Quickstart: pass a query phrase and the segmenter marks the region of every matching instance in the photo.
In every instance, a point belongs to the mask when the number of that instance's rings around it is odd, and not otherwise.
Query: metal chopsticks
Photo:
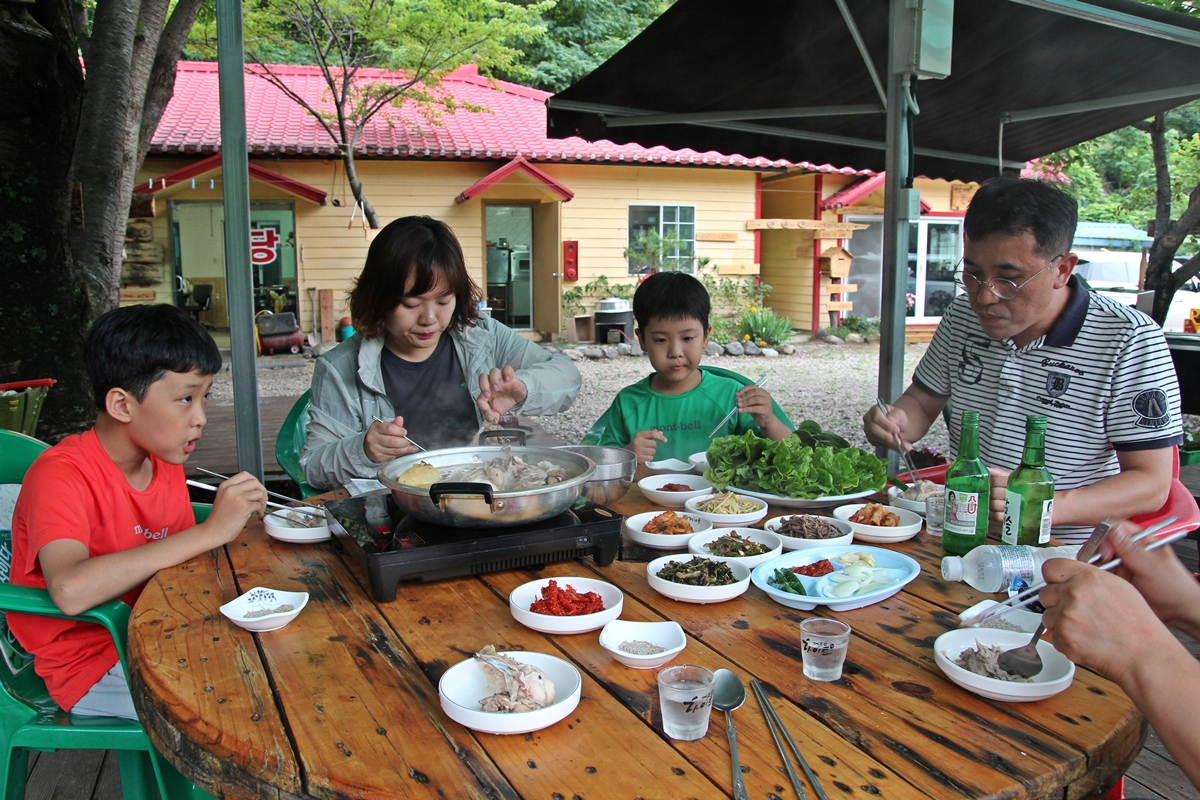
[[[1004,601],[960,622],[959,628],[975,627],[986,621],[994,620],[1005,615],[1011,611],[1026,607],[1036,601],[1041,591],[1048,584],[1040,582]],[[1131,542],[1136,542],[1151,536],[1177,521],[1177,516],[1170,516],[1144,529],[1132,537]],[[1177,531],[1168,535],[1154,540],[1147,544],[1145,550],[1151,551],[1185,537],[1189,531]],[[1098,569],[1109,571],[1121,564],[1121,558],[1115,558],[1103,564],[1095,564],[1101,557],[1101,553],[1096,553],[1087,559],[1087,563],[1096,565]]]
[[[903,459],[909,473],[909,483],[915,484],[920,480],[910,454],[904,449],[902,440],[899,434],[893,434],[893,438],[900,455]],[[877,397],[877,406],[886,419],[888,413],[888,409],[881,397]]]
[[[720,421],[710,434],[708,438],[712,439],[724,426],[737,413],[738,409],[735,403],[734,408]],[[757,387],[761,388],[766,382],[768,378],[768,374],[764,374],[753,384]]]
[[[291,503],[296,502],[315,507],[315,505],[302,500],[297,500],[294,498],[278,493],[267,490],[268,496],[274,497]],[[196,467],[197,471],[222,480],[228,480],[231,478],[204,468]]]
[[[422,452],[427,452],[427,449],[417,443],[407,436],[403,437],[412,445]],[[374,416],[373,419],[378,422],[385,425],[392,424],[384,420],[377,416]]]
[[[807,796],[796,774],[780,739],[780,733],[794,753],[810,784],[821,800],[829,800],[815,775],[800,752],[767,696],[761,681],[754,679],[749,682],[762,708],[770,730],[783,759],[785,768],[800,800],[806,800]]]
[[[265,505],[279,510],[288,511],[295,511],[325,518],[325,514],[323,510],[313,506],[291,506],[267,501]],[[217,488],[201,482],[192,480],[186,480],[187,485],[217,493]]]

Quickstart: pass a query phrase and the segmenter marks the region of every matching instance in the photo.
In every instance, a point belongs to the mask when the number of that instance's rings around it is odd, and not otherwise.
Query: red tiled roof
[[[495,170],[466,189],[455,198],[457,203],[462,203],[487,190],[514,172],[521,172],[529,176],[565,201],[571,200],[574,196],[573,192],[538,168],[530,163],[522,156],[518,156],[511,161]]]
[[[185,181],[191,180],[195,189],[194,179],[204,174],[222,169],[221,156],[216,154],[135,186],[133,192],[141,194],[153,194]],[[249,176],[261,182],[270,184],[282,190],[322,206],[326,203],[327,192],[295,180],[252,163],[248,167]]]
[[[880,172],[848,185],[837,192],[821,201],[820,206],[822,210],[838,209],[851,206],[884,186],[887,174]],[[932,208],[923,198],[920,203],[921,213],[928,213]]]
[[[503,81],[488,81],[470,64],[446,76],[441,83],[458,101],[486,108],[488,112],[459,111],[444,116],[437,126],[416,115],[411,104],[376,115],[361,134],[356,153],[360,157],[507,160],[520,156],[531,162],[555,161],[716,166],[756,169],[800,168],[808,171],[869,176],[871,171],[708,152],[614,144],[606,140],[590,143],[578,137],[560,140],[546,138],[546,101],[550,93]],[[151,141],[152,154],[211,154],[220,151],[217,64],[210,62],[180,62],[173,96]],[[260,76],[246,75],[245,84],[249,153],[259,155],[336,157],[338,152],[331,138],[311,115]],[[295,91],[316,107],[330,108],[325,84],[316,66],[276,66],[271,68]],[[379,80],[389,77],[381,70],[360,70],[362,79]]]

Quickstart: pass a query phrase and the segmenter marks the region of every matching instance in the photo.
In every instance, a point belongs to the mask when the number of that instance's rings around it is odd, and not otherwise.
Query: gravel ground
[[[795,354],[774,359],[755,357],[706,357],[704,363],[722,366],[755,377],[765,372],[770,376],[765,387],[795,422],[812,419],[858,446],[868,446],[861,426],[861,415],[875,402],[878,368],[878,345],[856,345],[830,346],[819,342],[798,345]],[[583,378],[582,391],[572,408],[560,415],[535,418],[545,429],[570,443],[578,443],[597,418],[608,408],[617,391],[649,374],[651,368],[645,356],[577,362]],[[259,397],[295,397],[310,387],[313,361],[292,358],[284,368],[259,368]],[[942,452],[948,451],[947,431],[939,418],[921,444]],[[215,378],[212,396],[217,401],[233,399],[230,372],[224,371]],[[905,386],[927,345],[911,344],[906,347]]]

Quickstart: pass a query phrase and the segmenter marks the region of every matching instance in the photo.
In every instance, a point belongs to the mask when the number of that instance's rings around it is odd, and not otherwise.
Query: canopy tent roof
[[[875,172],[884,171],[885,116],[879,91],[835,2],[831,0],[748,0],[733,7],[723,0],[680,0],[627,46],[586,77],[549,100],[548,135],[753,154],[775,159],[846,164]],[[1034,7],[1064,0],[972,0],[955,4],[951,76],[943,80],[916,81],[912,90],[921,113],[914,118],[915,174],[974,182],[996,175],[1001,154],[1007,168],[1095,137],[1199,97],[1200,47]],[[845,0],[878,76],[887,77],[888,3],[875,0]],[[1131,15],[1154,27],[1176,26],[1178,38],[1200,40],[1200,21],[1128,0],[1093,0],[1072,5]],[[1021,120],[1020,112],[1151,92],[1158,94],[1113,107]],[[828,113],[830,107],[848,107],[858,113]],[[1019,116],[1001,127],[1003,114]],[[692,114],[685,122],[670,115]],[[659,119],[635,120],[646,114]]]

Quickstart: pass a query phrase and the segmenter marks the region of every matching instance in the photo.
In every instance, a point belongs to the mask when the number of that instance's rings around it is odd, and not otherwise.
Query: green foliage
[[[623,253],[628,262],[632,272],[685,271],[691,272],[695,269],[701,270],[709,264],[709,259],[695,257],[692,243],[682,240],[672,232],[662,235],[654,230],[645,230],[638,233],[631,244]]]
[[[852,315],[845,318],[839,327],[827,329],[828,333],[844,339],[848,333],[857,333],[861,335],[880,334],[879,319],[868,318]]]
[[[546,35],[527,40],[518,39],[511,45],[522,53],[515,69],[498,69],[493,74],[503,79],[519,81],[552,92],[559,92],[589,73],[618,51],[657,17],[669,3],[661,0],[558,0],[553,7],[541,13]]]
[[[767,345],[773,347],[785,343],[792,334],[792,327],[790,318],[776,315],[772,309],[763,307],[750,306],[745,308],[739,316],[735,329],[737,337],[745,341],[753,341],[761,346]]]
[[[1185,419],[1183,442],[1180,449],[1183,450],[1200,450],[1200,424],[1187,422]]]
[[[571,317],[584,314],[585,310],[581,300],[584,296],[584,291],[582,287],[576,286],[562,291],[561,300],[561,304],[562,316],[565,324],[565,320]]]
[[[622,299],[631,300],[636,289],[636,284],[610,284],[606,276],[601,275],[594,280],[584,285],[583,290],[583,296],[599,299],[614,297]]]
[[[704,475],[719,491],[731,486],[784,496],[808,498],[841,495],[867,489],[880,490],[885,486],[887,462],[854,447],[807,446],[796,436],[789,436],[778,442],[756,436],[752,431],[741,435],[716,438],[706,452],[710,466]]]
[[[710,340],[721,345],[728,344],[734,338],[734,332],[732,323],[724,316],[717,314],[713,314],[710,318]]]

